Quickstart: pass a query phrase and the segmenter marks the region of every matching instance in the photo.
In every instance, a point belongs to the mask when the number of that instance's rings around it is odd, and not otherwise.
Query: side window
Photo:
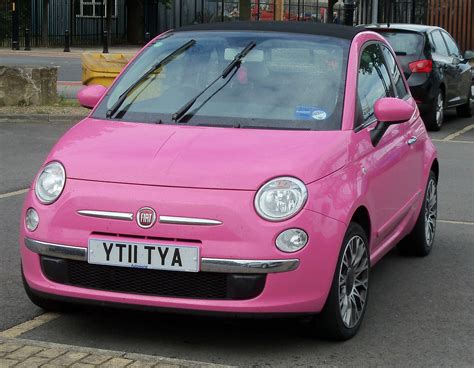
[[[458,47],[456,43],[448,33],[444,32],[442,32],[443,37],[448,47],[449,54],[452,55],[459,57],[461,55]]]
[[[371,44],[364,49],[361,56],[358,73],[358,86],[357,84],[360,111],[358,120],[356,125],[359,126],[374,119],[374,105],[377,100],[384,97],[394,97],[394,95],[389,72],[385,64],[382,52],[378,44]]]
[[[449,53],[440,31],[436,30],[437,31],[433,31],[430,35],[434,48],[434,52],[443,56],[449,56]]]
[[[403,81],[402,74],[391,51],[385,46],[381,46],[385,59],[395,85],[397,97],[403,99],[408,95],[408,92]]]

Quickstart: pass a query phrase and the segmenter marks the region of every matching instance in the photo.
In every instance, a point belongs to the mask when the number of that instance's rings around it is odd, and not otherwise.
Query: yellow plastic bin
[[[135,54],[125,54],[119,53],[113,54],[91,53],[83,53],[81,57],[82,65],[82,82],[84,85],[97,84],[107,87],[111,85],[113,81]]]

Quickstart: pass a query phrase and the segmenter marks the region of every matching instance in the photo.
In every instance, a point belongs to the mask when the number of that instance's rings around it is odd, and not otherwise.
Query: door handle
[[[412,144],[416,143],[417,139],[418,138],[414,136],[410,138],[407,142],[408,145],[412,145]]]

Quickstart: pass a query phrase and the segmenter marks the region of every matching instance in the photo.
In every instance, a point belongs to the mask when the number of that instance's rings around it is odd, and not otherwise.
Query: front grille
[[[217,299],[238,300],[254,298],[262,292],[265,284],[266,275],[248,275],[202,272],[197,273],[141,269],[96,265],[81,261],[70,260],[47,257],[42,257],[42,266],[45,276],[52,281],[64,284],[86,288],[144,295],[202,299]]]

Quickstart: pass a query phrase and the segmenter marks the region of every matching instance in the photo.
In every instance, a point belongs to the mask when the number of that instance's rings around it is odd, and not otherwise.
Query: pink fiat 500
[[[187,27],[164,33],[148,44],[119,76],[111,88],[88,86],[79,93],[79,101],[94,110],[60,139],[46,159],[27,196],[22,215],[20,242],[25,289],[33,302],[44,308],[55,308],[67,302],[168,310],[241,314],[315,315],[313,329],[335,339],[348,339],[357,332],[367,307],[370,268],[396,244],[404,252],[425,256],[432,248],[436,225],[438,160],[390,45],[379,35],[362,29],[322,24],[256,22],[252,23],[231,22]]]

